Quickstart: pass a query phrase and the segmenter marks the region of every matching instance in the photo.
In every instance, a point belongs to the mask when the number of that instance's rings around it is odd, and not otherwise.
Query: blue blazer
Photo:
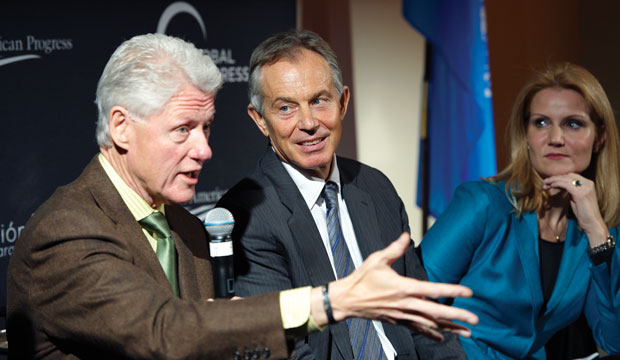
[[[610,353],[620,353],[620,254],[617,246],[609,266],[605,263],[594,267],[587,254],[588,240],[585,234],[579,230],[575,219],[569,220],[561,264],[551,298],[545,307],[541,282],[538,241],[537,213],[528,212],[518,218],[505,192],[505,183],[492,183],[480,181],[462,184],[457,189],[449,206],[425,236],[421,244],[424,266],[431,281],[462,284],[471,288],[475,294],[471,299],[454,299],[453,305],[472,311],[479,316],[479,324],[473,328],[471,339],[460,338],[468,358],[477,359],[546,358],[544,346],[553,334],[575,320],[584,311],[597,344]],[[619,239],[618,227],[609,230],[615,239]]]

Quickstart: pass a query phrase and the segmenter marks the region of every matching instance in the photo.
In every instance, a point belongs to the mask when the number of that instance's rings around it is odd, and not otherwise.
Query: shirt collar
[[[324,188],[326,181],[320,178],[309,176],[301,172],[291,165],[281,160],[280,160],[283,165],[302,195],[309,209],[311,209],[317,202]],[[333,164],[333,169],[328,180],[336,183],[340,190],[340,179],[336,156],[334,153]]]
[[[103,154],[99,153],[98,159],[104,170],[116,189],[119,193],[122,199],[136,220],[138,221],[146,217],[155,211],[150,205],[131,188],[130,188],[116,171],[111,164]],[[164,204],[158,206],[157,210],[165,214],[164,211]]]

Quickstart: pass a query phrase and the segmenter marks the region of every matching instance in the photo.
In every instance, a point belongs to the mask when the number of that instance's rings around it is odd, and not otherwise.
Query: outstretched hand
[[[329,291],[334,318],[337,322],[350,317],[358,317],[403,325],[440,342],[443,338],[441,331],[449,331],[468,338],[471,334],[470,330],[463,326],[452,321],[457,320],[473,325],[477,324],[478,320],[477,316],[470,312],[459,308],[443,305],[429,299],[448,297],[472,297],[472,290],[463,286],[428,282],[402,276],[396,273],[391,267],[392,263],[404,255],[411,243],[410,235],[404,232],[399,238],[387,247],[370,255],[361,266],[348,276],[335,282],[329,283]]]

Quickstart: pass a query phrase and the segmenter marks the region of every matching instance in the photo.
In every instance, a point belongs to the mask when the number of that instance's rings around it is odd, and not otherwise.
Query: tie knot
[[[161,238],[167,238],[171,236],[171,232],[166,218],[161,212],[156,211],[151,214],[145,218],[139,221],[142,227],[148,231],[157,234]]]
[[[325,200],[327,208],[330,209],[337,207],[337,203],[338,185],[334,182],[330,181],[326,183],[323,193],[323,196]]]

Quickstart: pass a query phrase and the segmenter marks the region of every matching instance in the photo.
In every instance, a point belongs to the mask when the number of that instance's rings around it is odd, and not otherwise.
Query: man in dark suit
[[[236,259],[237,273],[236,292],[242,297],[301,286],[318,286],[345,276],[373,252],[386,246],[402,233],[409,231],[408,219],[403,204],[389,180],[379,171],[352,160],[335,156],[341,133],[341,126],[349,101],[349,90],[343,83],[335,55],[327,43],[314,33],[307,31],[291,31],[277,34],[261,43],[253,52],[250,65],[250,103],[248,113],[263,134],[269,138],[270,145],[254,171],[226,194],[217,205],[229,208],[236,218],[234,237],[242,246]],[[431,335],[432,340],[416,331],[385,322],[350,321],[331,325],[328,330],[308,336],[296,343],[298,358],[337,359],[366,358],[410,359],[465,358],[457,336],[448,333],[444,342],[436,343],[439,334]],[[397,273],[426,281],[426,275],[416,255],[413,244],[410,240],[406,255],[391,265]]]
[[[213,297],[213,281],[206,235],[201,222],[178,205],[192,199],[202,165],[212,157],[207,138],[214,114],[214,97],[222,82],[220,73],[209,57],[189,43],[159,33],[135,37],[123,43],[112,55],[100,79],[97,90],[98,110],[97,139],[100,151],[74,182],[60,188],[39,208],[28,222],[15,246],[8,270],[8,332],[10,358],[74,359],[78,358],[199,359],[282,358],[290,355],[287,337],[302,336],[333,319],[340,320],[359,313],[368,318],[390,317],[393,321],[408,320],[409,325],[427,327],[429,332],[444,325],[433,317],[476,321],[474,315],[456,308],[454,312],[426,301],[416,302],[420,296],[468,296],[469,289],[453,285],[417,284],[390,271],[389,265],[404,253],[407,244],[401,240],[374,254],[374,262],[368,262],[344,281],[329,286],[329,291],[308,287],[236,301],[222,300],[206,301]],[[372,288],[386,296],[402,286],[417,287],[416,291],[399,296],[399,314],[387,313],[376,305],[365,306],[360,286]],[[433,320],[411,318],[408,314],[417,310],[429,315]],[[387,287],[378,280],[387,278],[394,282]],[[301,304],[301,310],[291,309],[290,302]]]

